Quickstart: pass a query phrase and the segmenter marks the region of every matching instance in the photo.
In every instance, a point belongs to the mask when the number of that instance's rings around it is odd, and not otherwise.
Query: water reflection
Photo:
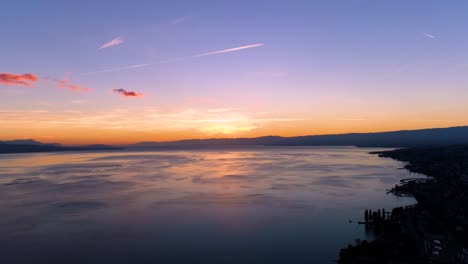
[[[384,190],[408,175],[397,162],[367,154],[369,150],[347,147],[324,148],[300,147],[279,147],[244,150],[215,150],[139,152],[102,152],[2,155],[0,162],[0,250],[7,254],[8,263],[35,261],[91,263],[111,262],[116,263],[136,262],[141,263],[215,262],[242,263],[333,263],[339,248],[354,240],[366,236],[364,228],[348,221],[360,219],[364,208],[390,208],[414,202],[410,199],[384,195]]]

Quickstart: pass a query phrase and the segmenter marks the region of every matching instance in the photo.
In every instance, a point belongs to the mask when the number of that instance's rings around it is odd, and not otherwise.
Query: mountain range
[[[468,125],[461,127],[439,128],[414,130],[406,130],[386,132],[368,133],[356,133],[340,134],[318,135],[291,137],[269,136],[253,138],[239,138],[229,139],[225,138],[205,139],[195,139],[165,142],[144,142],[123,146],[133,148],[164,147],[198,147],[221,146],[250,146],[254,145],[271,146],[329,146],[333,145],[338,146],[377,147],[390,147],[394,148],[424,146],[463,144],[468,143]]]
[[[179,148],[203,148],[216,147],[265,146],[346,146],[369,147],[380,147],[399,148],[425,146],[433,146],[463,144],[468,144],[468,126],[462,126],[458,127],[439,128],[412,130],[404,130],[387,132],[365,133],[332,134],[328,135],[318,135],[291,137],[268,136],[253,138],[224,138],[202,139],[193,139],[163,142],[142,142],[134,144],[115,146],[99,145],[77,146],[63,146],[59,144],[43,143],[30,139],[4,141],[0,141],[0,153],[46,152],[55,151],[105,150],[114,149],[156,149]]]

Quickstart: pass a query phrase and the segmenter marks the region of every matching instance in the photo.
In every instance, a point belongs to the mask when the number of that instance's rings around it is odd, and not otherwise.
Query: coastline
[[[413,206],[393,209],[385,220],[373,221],[365,221],[366,227],[374,231],[377,238],[373,241],[359,241],[354,245],[341,249],[339,263],[464,263],[468,263],[468,145],[454,145],[450,146],[400,149],[370,153],[385,158],[391,158],[405,163],[404,168],[410,172],[423,174],[428,178],[413,178],[405,179],[388,191],[394,195],[415,197],[417,203]]]

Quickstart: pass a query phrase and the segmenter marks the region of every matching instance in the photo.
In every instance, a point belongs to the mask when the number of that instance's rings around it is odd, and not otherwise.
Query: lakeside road
[[[468,145],[445,146],[401,149],[373,153],[385,158],[390,158],[405,162],[404,168],[414,173],[420,173],[429,177],[422,179],[405,179],[389,191],[395,195],[412,196],[418,201],[416,205],[403,208],[395,208],[388,219],[375,223],[367,223],[377,235],[377,239],[371,242],[363,241],[341,250],[339,263],[468,263]]]

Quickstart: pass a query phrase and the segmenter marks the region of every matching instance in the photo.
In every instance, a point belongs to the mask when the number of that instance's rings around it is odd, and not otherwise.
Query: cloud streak
[[[115,38],[108,42],[102,45],[97,49],[99,50],[104,49],[116,46],[121,44],[125,41],[124,40],[122,37],[119,37]]]
[[[190,131],[192,136],[197,135],[223,135],[237,133],[243,133],[267,126],[273,123],[294,121],[299,119],[280,118],[270,113],[259,113],[227,108],[223,109],[205,109],[187,108],[174,111],[167,111],[153,107],[144,107],[139,109],[119,108],[97,111],[85,108],[81,111],[64,111],[57,109],[13,110],[0,110],[0,120],[2,120],[2,128],[5,127],[5,131],[13,131],[18,127],[27,127],[32,129],[53,128],[73,128],[108,130],[137,131],[152,133],[177,133],[181,131]]]
[[[22,74],[2,73],[0,73],[0,84],[9,85],[20,85],[28,87],[31,87],[34,83],[38,81],[38,77],[35,75],[30,73]]]
[[[90,72],[83,73],[80,75],[91,75],[101,73],[105,73],[118,71],[135,68],[147,67],[152,66],[157,64],[168,63],[187,59],[194,58],[202,57],[220,54],[239,51],[247,49],[255,48],[260,47],[264,45],[263,43],[256,43],[258,44],[247,45],[223,50],[215,51],[204,53],[197,54],[189,56],[183,57],[178,58],[170,60],[164,60],[153,63],[139,64],[122,67],[102,70]]]
[[[260,47],[264,45],[263,43],[259,43],[255,44],[249,45],[237,47],[223,50],[216,51],[204,53],[193,55],[190,57],[202,57],[219,54],[233,52],[242,50],[247,49],[255,48]]]
[[[118,71],[122,70],[135,68],[146,67],[153,65],[151,64],[136,64],[138,65],[133,65],[117,68],[115,68],[103,70],[91,72],[83,73],[80,75],[91,75],[100,73],[104,73]]]
[[[124,89],[113,89],[112,91],[116,93],[119,93],[121,96],[126,97],[140,97],[144,95],[141,93],[136,92],[132,91],[128,91]]]
[[[70,83],[69,80],[71,73],[67,72],[69,73],[65,73],[65,76],[63,80],[60,80],[56,81],[57,86],[62,89],[68,89],[74,92],[82,91],[87,92],[94,90],[92,89],[94,88],[85,87]]]
[[[437,38],[435,36],[427,33],[423,33],[424,36],[434,39]]]

